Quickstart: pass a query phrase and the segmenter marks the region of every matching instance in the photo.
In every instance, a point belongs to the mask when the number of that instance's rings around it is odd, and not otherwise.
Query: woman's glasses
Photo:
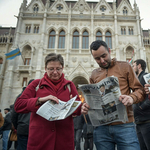
[[[62,68],[47,68],[48,71],[52,73],[52,72],[56,71],[57,72],[61,72],[62,70]]]

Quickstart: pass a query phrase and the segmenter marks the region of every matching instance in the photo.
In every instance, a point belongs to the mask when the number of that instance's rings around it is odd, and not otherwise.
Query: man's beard
[[[100,68],[107,69],[108,69],[111,63],[112,62],[108,62],[108,65],[106,67],[98,65],[100,66]]]

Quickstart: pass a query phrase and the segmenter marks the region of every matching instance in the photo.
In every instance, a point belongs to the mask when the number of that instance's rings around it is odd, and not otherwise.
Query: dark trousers
[[[139,141],[141,150],[150,150],[150,121],[149,123],[139,124],[136,126],[137,134]]]
[[[22,135],[17,134],[17,139],[18,143],[17,150],[27,150],[27,148],[28,136]]]
[[[82,129],[74,129],[74,142],[76,149],[77,150],[81,150],[80,144],[82,132]]]
[[[12,144],[12,142],[14,142],[14,149],[16,150],[17,148],[17,141],[13,141],[8,140],[8,144],[7,149],[8,150],[11,148]]]

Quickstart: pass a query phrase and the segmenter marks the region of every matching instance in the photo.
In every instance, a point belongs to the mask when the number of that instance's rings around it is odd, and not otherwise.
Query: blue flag
[[[21,55],[20,49],[18,48],[14,50],[4,55],[6,55],[6,60],[13,59],[17,56]]]

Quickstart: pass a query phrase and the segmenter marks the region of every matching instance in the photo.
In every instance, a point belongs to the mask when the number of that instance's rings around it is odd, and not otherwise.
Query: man
[[[100,85],[101,96],[107,95],[106,94],[111,92],[111,90],[109,89],[105,89],[105,85],[104,84]]]
[[[130,64],[126,62],[120,61],[116,61],[116,59],[111,59],[109,51],[111,51],[110,50],[105,42],[100,40],[97,40],[92,43],[90,47],[91,53],[93,57],[100,67],[100,68],[93,70],[92,74],[90,78],[90,83],[96,83],[109,76],[115,76],[118,78],[121,92],[122,94],[119,98],[119,99],[125,106],[127,110],[128,118],[128,122],[125,123],[121,122],[114,122],[110,124],[106,125],[98,126],[94,129],[94,142],[96,146],[97,150],[115,150],[115,145],[117,145],[117,149],[120,150],[140,150],[140,148],[135,128],[133,113],[132,106],[133,103],[137,103],[142,101],[145,97],[143,86],[140,83],[136,77],[134,72]],[[87,103],[84,103],[81,110],[82,114],[87,114],[90,107]],[[133,92],[131,94],[131,88]]]
[[[11,118],[12,120],[12,122],[14,126],[17,131],[17,150],[25,150],[27,149],[28,135],[29,131],[29,127],[30,113],[31,115],[30,111],[29,113],[22,114],[24,113],[17,113],[14,109],[14,105],[13,105]],[[18,97],[20,97],[23,92],[24,91],[26,87],[23,87],[22,91],[17,97],[15,101],[16,101]],[[33,80],[35,79],[32,79],[28,82],[28,86]]]
[[[4,119],[4,123],[2,127],[1,126],[0,131],[4,132],[2,133],[3,135],[2,139],[3,143],[3,147],[2,150],[7,150],[8,138],[8,136],[12,126],[11,119],[11,115],[9,111],[11,110],[9,108],[5,108],[4,111],[4,112],[6,115]]]
[[[74,128],[74,143],[76,148],[74,149],[78,150],[81,150],[80,142],[81,142],[82,131],[84,123],[84,121],[82,115],[78,116],[73,116]]]
[[[136,125],[136,129],[140,145],[141,149],[142,150],[150,150],[150,118],[150,99],[149,101],[148,96],[147,94],[145,100],[137,104],[134,104],[133,106],[134,112],[134,116]],[[133,64],[133,68],[141,84],[144,86],[146,83],[143,77],[146,73],[147,74],[145,71],[146,67],[146,63],[145,61],[141,59],[136,59]]]

